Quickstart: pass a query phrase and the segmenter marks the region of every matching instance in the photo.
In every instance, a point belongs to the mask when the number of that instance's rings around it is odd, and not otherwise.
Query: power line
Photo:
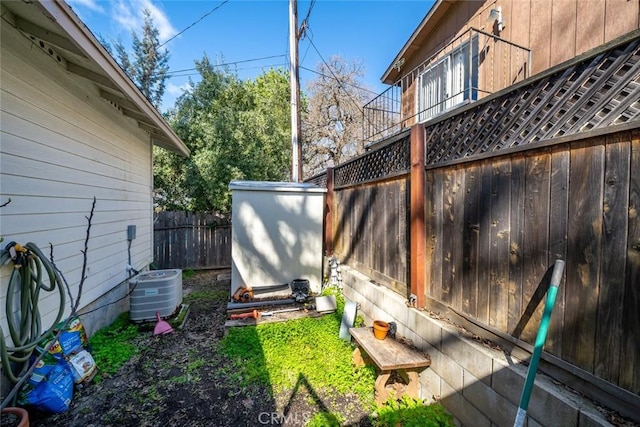
[[[237,71],[241,71],[255,69],[260,68],[265,69],[263,68],[285,67],[286,69],[287,64],[285,63],[275,63],[277,64],[272,64],[257,66],[241,68],[238,68]],[[167,77],[169,78],[184,77],[195,76],[200,74],[196,72],[192,73],[181,74],[175,75],[171,75]]]
[[[175,35],[159,45],[158,48],[162,47],[163,46],[183,33],[197,24],[209,15],[221,7],[229,1],[230,0],[224,0],[221,4],[217,6],[205,14],[188,26],[181,31],[176,34]]]
[[[224,63],[218,64],[212,66],[219,67],[238,64],[242,63],[253,62],[262,60],[269,59],[284,57],[286,55],[273,55],[269,56],[250,59]],[[194,67],[194,68],[183,69],[174,71],[167,73],[167,76],[170,76],[174,74],[189,71],[193,71],[198,69]]]
[[[344,88],[343,83],[335,74],[332,69],[329,65],[325,60],[315,45],[312,39],[309,40],[314,49],[321,59],[331,73],[334,79],[335,79],[339,86],[345,93],[353,103],[356,107],[364,116],[364,112],[362,108],[353,98],[349,92]]]
[[[363,87],[348,83],[339,81],[338,79],[334,77],[317,71],[306,67],[300,66],[300,68],[327,78],[338,80],[338,82],[343,84],[344,85],[348,86],[353,87],[362,91],[377,95],[380,94],[377,92]]]
[[[310,46],[311,45],[307,45],[307,47],[301,61],[300,62],[300,63],[304,63],[304,61],[309,50]]]
[[[302,21],[300,26],[299,33],[295,35],[300,39],[304,37],[307,28],[309,27],[308,22],[310,15],[315,4],[316,0],[312,0],[309,6],[309,8],[305,17]]]

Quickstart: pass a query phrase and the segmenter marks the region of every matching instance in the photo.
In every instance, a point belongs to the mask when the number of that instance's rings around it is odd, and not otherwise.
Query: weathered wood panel
[[[567,231],[569,186],[570,154],[568,146],[561,146],[553,150],[551,162],[551,178],[549,238],[549,263],[567,259]],[[562,355],[562,332],[564,328],[564,318],[566,286],[560,286],[557,292],[555,304],[551,319],[545,347],[547,352],[558,356]]]
[[[536,293],[542,285],[541,281],[549,267],[548,248],[550,174],[551,156],[547,153],[539,153],[526,158],[525,199],[525,215],[523,249],[524,260],[522,301],[523,307],[534,308],[534,309],[523,328],[521,338],[527,342],[534,342],[542,315],[544,304],[539,303],[532,305]]]
[[[458,232],[464,228],[464,189],[463,185],[465,172],[463,167],[457,166],[454,170],[454,184],[452,197],[453,203],[453,226],[456,231],[456,235],[452,242],[452,289],[453,307],[458,310],[462,310],[463,260],[464,256],[463,249],[463,242]]]
[[[154,227],[154,263],[156,268],[204,269],[209,268],[226,268],[231,266],[231,227],[227,221],[214,215],[191,212],[174,211],[158,212]]]
[[[479,245],[478,297],[477,302],[477,319],[478,319],[488,324],[489,316],[490,280],[490,255],[491,223],[491,182],[492,168],[490,162],[482,162],[480,164],[481,171],[480,195],[478,207],[480,223],[478,241]]]
[[[466,169],[465,180],[465,190],[464,194],[465,200],[464,212],[463,245],[463,254],[464,252],[462,278],[463,283],[462,296],[462,310],[477,319],[478,281],[478,274],[480,262],[479,238],[480,220],[480,210],[475,208],[478,206],[481,188],[481,179],[479,167],[475,165],[472,165]]]
[[[557,296],[545,350],[582,369],[637,393],[640,373],[636,366],[640,327],[640,228],[637,209],[640,204],[640,154],[638,138],[622,132],[616,139],[600,137],[578,143],[560,145],[518,154],[475,161],[461,165],[427,169],[426,185],[428,268],[428,296],[494,328],[533,344],[538,330],[545,301],[550,269],[557,258],[566,260],[565,276]],[[460,291],[460,306],[455,295]]]
[[[427,283],[426,290],[427,296],[439,300],[441,295],[441,289],[442,281],[435,275],[441,272],[441,229],[441,216],[442,212],[441,195],[439,188],[436,184],[441,181],[436,178],[437,171],[431,171],[425,175],[425,231],[427,240],[426,249],[427,247],[426,256],[427,261],[426,270]]]
[[[442,187],[443,194],[442,199],[443,222],[441,239],[442,245],[442,293],[441,297],[443,302],[448,305],[453,306],[454,302],[453,294],[454,290],[455,273],[453,241],[455,240],[457,231],[454,224],[455,220],[454,194],[456,185],[455,178],[455,170],[449,169],[444,172]]]
[[[600,280],[600,270],[602,239],[602,218],[604,159],[604,147],[600,145],[593,147],[576,147],[571,150],[571,158],[568,238],[571,243],[567,258],[568,269],[567,270],[565,324],[563,339],[563,358],[589,372],[593,372],[594,360],[596,321],[598,313],[597,305]]]
[[[510,224],[511,164],[507,159],[494,162],[491,180],[491,230],[489,251],[490,255],[489,262],[490,267],[489,274],[490,281],[489,288],[489,309],[488,324],[502,331],[506,330],[508,319],[508,293]]]
[[[365,187],[361,186],[354,190],[356,199],[356,203],[353,210],[354,216],[352,220],[352,226],[354,242],[351,243],[352,247],[352,254],[355,261],[362,263],[362,261],[364,250],[364,229],[368,212],[365,211],[364,205],[366,202]]]
[[[406,291],[408,283],[408,230],[405,216],[408,209],[406,194],[407,188],[405,176],[397,179],[335,190],[335,208],[336,217],[334,234],[335,238],[335,255],[344,262],[355,266],[375,276],[375,280],[402,293]]]
[[[444,188],[444,171],[434,171],[435,179],[433,197],[434,200],[435,214],[434,218],[435,224],[434,232],[435,236],[435,242],[433,264],[434,271],[432,276],[434,282],[434,297],[443,302],[447,299],[444,296],[446,291],[448,296],[449,289],[445,287],[444,272],[446,271],[445,267],[445,259],[447,255],[444,248],[445,231]]]
[[[525,158],[518,156],[512,159],[511,169],[510,230],[509,260],[508,317],[507,332],[514,336],[520,335],[516,330],[520,321],[522,310],[522,289],[524,266],[523,252],[524,242],[524,232],[525,176]]]
[[[373,266],[374,269],[384,271],[385,265],[386,264],[382,258],[382,244],[384,241],[384,235],[386,231],[386,224],[388,216],[385,215],[384,222],[376,223],[373,215],[372,215],[369,222],[370,232],[370,237],[372,244],[372,251],[370,251],[370,256],[369,265]],[[384,199],[383,193],[385,188],[376,186],[370,186],[372,205],[371,209],[375,212],[386,212],[383,205]]]
[[[623,325],[621,333],[622,344],[620,373],[618,381],[619,385],[640,395],[640,262],[640,134],[636,133],[632,139],[630,167],[628,213],[628,235],[626,249],[626,254],[620,254],[626,257],[624,305],[622,309],[623,313]]]
[[[621,348],[622,317],[623,313],[620,309],[623,305],[625,276],[625,257],[616,255],[626,252],[628,220],[630,142],[613,140],[607,144],[605,150],[604,197],[602,208],[603,222],[602,233],[603,237],[601,273],[601,280],[599,294],[597,319],[595,355],[595,374],[604,379],[613,382],[617,381],[622,354],[618,352],[612,352],[611,349]],[[617,256],[610,256],[606,254],[614,254]]]

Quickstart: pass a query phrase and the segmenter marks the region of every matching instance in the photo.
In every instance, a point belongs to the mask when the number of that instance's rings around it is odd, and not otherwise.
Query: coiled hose
[[[0,326],[0,357],[3,370],[8,379],[14,383],[19,381],[20,372],[25,368],[36,346],[43,336],[52,332],[62,317],[64,312],[66,299],[62,280],[55,267],[34,243],[28,243],[23,247],[11,241],[4,249],[0,250],[0,267],[12,261],[14,268],[11,274],[6,295],[6,314],[9,331],[14,347],[7,347],[5,340],[4,332]],[[43,334],[40,312],[38,307],[41,289],[48,292],[59,291],[59,309],[55,320],[50,328]],[[14,305],[16,301],[15,294],[19,290],[20,307],[17,311]],[[43,271],[48,275],[48,286],[43,280]]]

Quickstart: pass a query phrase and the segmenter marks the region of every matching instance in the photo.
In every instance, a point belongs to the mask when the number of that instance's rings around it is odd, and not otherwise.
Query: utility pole
[[[300,182],[302,178],[302,152],[301,143],[299,139],[300,131],[300,99],[299,78],[298,55],[298,41],[299,37],[298,33],[297,14],[297,0],[289,0],[290,54],[291,119],[292,149],[292,182]]]

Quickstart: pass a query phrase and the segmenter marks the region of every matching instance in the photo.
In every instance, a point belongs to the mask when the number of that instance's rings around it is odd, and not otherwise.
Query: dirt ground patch
[[[62,414],[50,415],[31,412],[30,419],[32,427],[57,426],[81,427],[118,426],[252,426],[269,425],[304,426],[313,414],[323,411],[342,414],[346,426],[370,426],[368,413],[355,398],[325,394],[300,383],[292,390],[275,394],[262,387],[242,387],[229,380],[229,373],[233,366],[222,354],[213,350],[224,336],[224,325],[226,318],[226,306],[229,296],[229,279],[218,280],[221,270],[201,272],[183,281],[185,301],[191,293],[207,296],[189,301],[190,312],[182,328],[166,335],[154,336],[150,333],[140,335],[137,344],[140,351],[115,374],[75,392],[70,409]],[[198,369],[188,370],[189,365]]]

